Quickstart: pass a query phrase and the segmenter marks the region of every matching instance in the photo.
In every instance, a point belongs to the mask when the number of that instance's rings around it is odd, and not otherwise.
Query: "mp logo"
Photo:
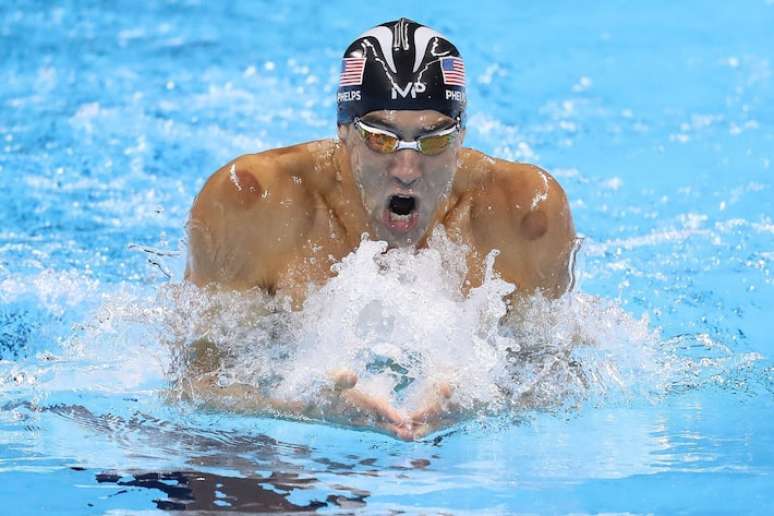
[[[408,82],[403,89],[397,85],[393,85],[391,97],[393,99],[397,99],[398,95],[402,98],[406,98],[410,93],[411,98],[415,98],[418,93],[420,94],[426,92],[426,87],[424,83],[418,82]]]

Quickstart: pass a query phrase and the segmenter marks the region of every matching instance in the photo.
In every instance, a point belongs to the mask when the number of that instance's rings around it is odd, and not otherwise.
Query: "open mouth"
[[[415,209],[416,201],[414,197],[410,196],[392,195],[389,200],[389,208],[391,212],[397,216],[408,216]]]
[[[392,230],[398,232],[407,232],[414,228],[418,219],[417,200],[414,196],[400,195],[399,194],[390,196],[384,215],[384,223]]]

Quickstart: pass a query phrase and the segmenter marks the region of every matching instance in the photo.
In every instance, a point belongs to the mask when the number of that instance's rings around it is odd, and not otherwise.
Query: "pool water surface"
[[[543,513],[770,513],[774,511],[774,377],[771,308],[774,304],[774,77],[774,4],[771,0],[577,3],[418,2],[95,2],[21,0],[0,3],[0,513],[8,514],[129,512],[174,510]],[[466,145],[497,157],[536,163],[554,175],[568,194],[581,244],[575,292],[554,303],[536,300],[524,326],[497,327],[504,284],[494,277],[471,299],[457,299],[447,286],[454,281],[454,248],[440,234],[430,250],[416,255],[393,253],[382,259],[377,245],[363,244],[327,287],[313,294],[301,313],[266,309],[262,296],[210,298],[181,283],[186,249],[184,224],[193,199],[210,173],[238,155],[335,135],[335,95],[340,53],[362,30],[403,15],[433,27],[455,42],[466,61],[469,106]],[[452,369],[467,381],[460,394],[486,403],[481,416],[409,444],[382,434],[326,424],[202,410],[174,398],[175,342],[192,342],[205,322],[239,357],[223,381],[268,382],[280,370],[285,392],[311,397],[324,367],[391,356],[420,357],[405,373],[373,370],[373,389],[422,371]],[[511,341],[522,349],[516,363],[506,363],[501,349]],[[206,319],[213,302],[228,309],[218,320]],[[275,347],[278,335],[302,354]],[[523,398],[503,398],[502,383]],[[414,291],[400,279],[416,273]]]

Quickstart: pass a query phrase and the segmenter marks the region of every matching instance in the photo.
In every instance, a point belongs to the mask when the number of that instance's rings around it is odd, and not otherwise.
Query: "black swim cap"
[[[457,48],[442,35],[432,29],[405,18],[374,27],[360,36],[346,49],[343,57],[337,95],[338,111],[338,124],[347,124],[371,111],[382,110],[436,110],[452,118],[460,118],[461,124],[466,102],[464,65]]]

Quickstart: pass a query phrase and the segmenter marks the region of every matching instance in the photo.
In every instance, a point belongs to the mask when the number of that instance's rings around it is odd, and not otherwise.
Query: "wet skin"
[[[213,174],[195,199],[188,222],[189,248],[186,279],[197,285],[239,290],[260,287],[278,295],[288,295],[299,309],[310,284],[320,285],[333,276],[331,266],[357,247],[363,234],[387,242],[392,247],[423,247],[435,226],[443,225],[451,240],[468,246],[466,290],[480,285],[484,278],[484,261],[490,250],[499,250],[493,266],[503,279],[517,285],[514,301],[539,291],[547,297],[559,297],[571,284],[570,263],[575,244],[575,233],[568,203],[562,188],[550,175],[536,166],[495,159],[461,145],[465,133],[458,133],[451,145],[438,155],[428,157],[408,148],[388,155],[370,149],[352,124],[338,127],[338,140],[317,141],[240,157]],[[404,414],[384,400],[374,399],[356,390],[357,378],[345,372],[331,372],[335,392],[350,408],[374,415],[377,426],[406,439],[414,438],[436,429],[453,409],[450,385],[435,385],[425,407],[412,414]],[[452,126],[455,121],[436,111],[376,111],[362,118],[367,125],[390,131],[406,141]]]

